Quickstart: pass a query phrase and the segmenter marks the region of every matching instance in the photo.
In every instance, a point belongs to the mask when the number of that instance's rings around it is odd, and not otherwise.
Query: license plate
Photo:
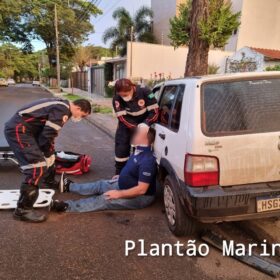
[[[257,212],[264,212],[268,211],[279,210],[280,208],[280,196],[276,196],[278,197],[267,197],[257,198]]]

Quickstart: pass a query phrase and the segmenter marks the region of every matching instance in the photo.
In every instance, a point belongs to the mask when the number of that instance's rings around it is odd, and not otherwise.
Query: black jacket
[[[132,100],[127,102],[123,100],[120,96],[116,94],[113,98],[113,106],[115,113],[121,123],[122,122],[127,128],[135,128],[139,124],[143,122],[150,125],[156,122],[159,114],[157,101],[154,95],[148,88],[144,88],[137,86]]]
[[[17,125],[22,124],[25,128],[25,133],[35,138],[37,142],[39,147],[47,158],[54,153],[54,139],[58,136],[58,132],[64,124],[71,116],[70,106],[69,101],[58,98],[45,98],[33,102],[23,107],[19,110],[16,113],[6,124],[6,129],[16,129]]]

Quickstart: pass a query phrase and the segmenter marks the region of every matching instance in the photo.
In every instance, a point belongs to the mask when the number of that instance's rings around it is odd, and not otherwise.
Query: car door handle
[[[164,133],[159,133],[159,137],[164,140],[165,140],[166,136]]]

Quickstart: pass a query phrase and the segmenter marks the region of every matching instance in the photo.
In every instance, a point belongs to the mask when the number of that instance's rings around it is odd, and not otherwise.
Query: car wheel
[[[184,210],[180,201],[178,191],[176,187],[176,184],[170,176],[166,176],[164,183],[164,198],[165,212],[167,221],[169,228],[174,235],[179,236],[184,236],[193,234],[196,230],[196,222],[192,218],[187,215]]]

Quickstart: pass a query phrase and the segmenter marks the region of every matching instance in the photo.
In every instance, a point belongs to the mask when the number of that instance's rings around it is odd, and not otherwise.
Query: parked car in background
[[[264,72],[262,73],[244,73],[198,77],[166,81],[154,88],[154,93],[159,92],[159,101],[160,113],[159,122],[155,124],[156,133],[155,152],[159,168],[159,180],[164,189],[164,203],[167,222],[170,229],[176,236],[189,235],[195,231],[199,223],[212,223],[280,216],[280,210],[280,72]]]
[[[0,86],[4,86],[8,87],[8,83],[7,83],[6,79],[2,78],[0,78]]]
[[[32,86],[40,86],[40,81],[37,80],[33,80],[32,82]]]
[[[14,79],[11,78],[7,79],[8,86],[9,85],[15,85],[16,84]]]

